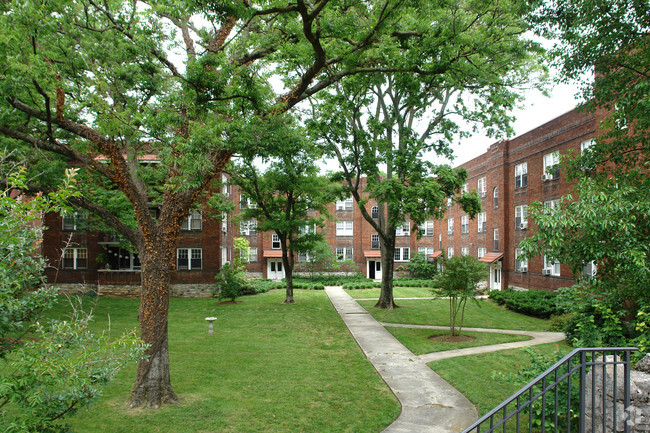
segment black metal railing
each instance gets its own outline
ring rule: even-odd
[[[466,429],[462,433],[521,432],[539,432],[596,433],[619,432],[630,433],[630,424],[626,417],[630,403],[630,355],[636,348],[627,347],[623,348],[583,348],[575,349],[540,375]]]

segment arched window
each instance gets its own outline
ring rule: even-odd
[[[371,216],[373,219],[377,219],[378,217],[379,210],[378,206],[373,206],[371,209]]]
[[[498,187],[494,187],[493,192],[493,208],[498,208]]]

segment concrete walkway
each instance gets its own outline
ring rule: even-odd
[[[340,287],[325,287],[332,304],[367,357],[401,403],[402,409],[400,416],[382,433],[442,433],[459,432],[479,418],[476,409],[470,401],[425,364],[438,359],[487,352],[563,340],[565,335],[558,333],[544,333],[519,331],[487,330],[476,328],[463,328],[472,331],[479,331],[529,335],[533,339],[525,341],[449,351],[416,356],[396,339],[384,326],[421,327],[435,329],[447,327],[387,324],[383,324],[377,321],[348,294]]]

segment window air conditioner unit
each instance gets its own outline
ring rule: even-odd
[[[526,273],[528,269],[526,268],[528,267],[523,266],[525,267],[521,267],[520,269],[520,272],[525,273]]]
[[[527,222],[522,222],[520,225],[520,229],[527,229]]]
[[[551,275],[551,269],[543,269],[542,272],[543,275]]]

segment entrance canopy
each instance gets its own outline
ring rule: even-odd
[[[282,258],[282,251],[280,250],[264,250],[263,255],[264,258]]]
[[[381,258],[381,251],[379,250],[366,250],[368,251],[364,251],[364,257],[367,258]]]
[[[504,254],[503,253],[493,252],[489,252],[491,253],[486,253],[484,256],[479,259],[479,262],[492,263],[493,263],[503,258]]]
[[[435,252],[429,256],[430,258],[435,259],[440,258],[442,255],[442,251],[440,250]]]

